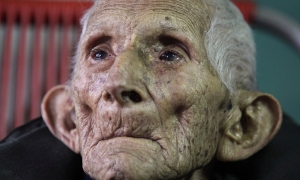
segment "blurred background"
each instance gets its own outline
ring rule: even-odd
[[[65,83],[67,81],[69,72],[68,64],[73,54],[80,29],[78,21],[84,11],[91,5],[91,1],[85,0],[58,0],[54,1],[46,0],[0,0],[0,140],[14,128],[40,116],[40,103],[42,98],[49,88],[57,84]],[[284,111],[300,125],[300,44],[297,49],[290,42],[298,38],[298,42],[300,42],[300,0],[231,0],[237,3],[242,3],[241,7],[246,9],[246,19],[249,20],[254,31],[254,36],[257,46],[257,64],[258,86],[260,91],[266,92],[271,94],[278,98]],[[281,37],[282,31],[290,29],[290,22],[298,24],[299,32],[292,37],[286,38]],[[277,30],[270,30],[270,22],[275,22]],[[262,24],[269,24],[268,26]]]
[[[300,124],[300,51],[298,51],[284,39],[266,29],[257,26],[253,26],[255,39],[257,48],[257,69],[259,90],[269,93],[278,98],[284,111]],[[255,0],[257,5],[262,8],[267,8],[283,14],[288,17],[296,21],[300,24],[300,0]],[[297,38],[300,38],[299,34]]]

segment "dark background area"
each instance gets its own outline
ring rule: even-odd
[[[300,124],[300,52],[297,52],[288,42],[281,38],[279,36],[259,27],[253,27],[257,50],[257,70],[259,90],[274,95],[280,102],[284,111]],[[255,0],[255,1],[259,7],[270,8],[282,13],[298,22],[300,25],[300,0]]]

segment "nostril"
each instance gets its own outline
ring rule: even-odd
[[[103,97],[106,101],[110,101],[113,102],[114,100],[114,99],[111,94],[106,91],[105,91],[103,95]]]
[[[127,98],[133,102],[138,103],[142,101],[142,98],[141,97],[137,92],[133,91],[124,91],[121,93],[122,97],[126,99]]]

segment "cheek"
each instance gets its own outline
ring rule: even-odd
[[[177,138],[179,141],[178,152],[182,151],[183,156],[190,157],[189,161],[194,165],[194,168],[202,167],[211,161],[215,154],[219,138],[219,126],[220,118],[217,114],[219,113],[218,106],[224,100],[222,87],[210,86],[220,81],[216,81],[214,77],[210,78],[206,78],[204,72],[201,77],[196,75],[192,75],[187,78],[183,78],[179,80],[174,80],[175,83],[170,83],[169,91],[165,91],[165,96],[170,96],[168,103],[174,109],[171,109],[174,113],[178,122],[179,122],[176,134]],[[212,82],[204,81],[205,79]],[[166,101],[162,101],[162,103],[166,103]],[[219,90],[214,90],[215,88]]]
[[[212,114],[216,112],[213,112],[205,106],[204,107],[200,105],[195,104],[187,110],[183,112],[178,118],[183,129],[184,135],[188,144],[189,142],[190,149],[188,153],[190,154],[190,161],[194,166],[196,168],[202,167],[209,163],[213,158],[216,151],[218,141],[218,137],[219,129],[218,124],[216,120]]]
[[[89,69],[84,66],[82,66],[82,68],[76,70],[76,72],[72,80],[72,85],[73,97],[74,101],[78,103],[79,104],[85,104],[90,107],[91,107],[95,104],[97,100],[99,100],[102,94],[103,89],[102,87],[106,80],[106,73],[100,73],[94,72],[93,68]]]
[[[197,82],[197,78],[192,74],[185,73],[190,70],[183,69],[176,72],[171,70],[167,70],[170,72],[166,72],[162,69],[157,68],[154,78],[155,82],[151,83],[149,89],[152,94],[153,99],[158,106],[163,107],[166,111],[172,115],[178,113],[182,109],[186,109],[193,104],[200,94],[201,89],[202,89],[199,82]]]
[[[202,166],[210,162],[214,156],[216,151],[219,138],[219,128],[215,119],[210,117],[206,117],[205,121],[203,121],[199,127],[194,126],[194,130],[196,133],[194,137],[195,137],[195,142],[194,146],[196,147],[195,150],[195,155],[196,155],[195,159],[198,159],[198,161],[203,163]]]

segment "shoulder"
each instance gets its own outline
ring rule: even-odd
[[[0,143],[0,179],[24,179],[22,180],[31,179],[82,179],[83,175],[81,164],[81,157],[70,150],[52,135],[41,118],[30,122],[14,131],[3,140]]]

